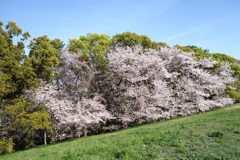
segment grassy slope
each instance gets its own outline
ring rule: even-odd
[[[28,150],[22,151],[7,155],[0,156],[0,159],[12,159],[16,160],[29,159],[35,160],[42,159],[48,159],[52,160],[63,159],[132,159],[232,159],[240,159],[240,103],[229,107],[215,109],[212,111],[174,119],[163,122],[149,124],[115,132],[71,140],[46,146],[40,146]],[[221,132],[223,137],[210,137],[208,136],[215,132],[215,136],[221,136]]]

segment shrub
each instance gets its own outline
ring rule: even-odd
[[[0,154],[8,153],[12,153],[14,150],[13,149],[14,143],[13,143],[11,138],[7,139],[9,140],[4,140],[0,141]]]
[[[240,102],[240,96],[238,92],[234,90],[226,90],[226,92],[225,90],[226,94],[230,96],[234,101],[239,102]]]

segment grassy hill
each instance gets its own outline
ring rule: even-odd
[[[210,159],[228,159],[232,160],[236,159],[240,159],[240,104],[236,104],[231,106],[223,108],[218,108],[208,112],[178,118],[162,122],[154,123],[106,134],[74,139],[60,143],[56,143],[46,146],[41,146],[7,155],[0,156],[0,159],[7,160],[7,159],[22,160],[26,160],[30,159],[34,160],[43,159],[55,160],[62,159],[91,159],[95,160],[100,159]]]

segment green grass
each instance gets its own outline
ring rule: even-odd
[[[178,118],[161,122],[149,124],[110,133],[93,136],[82,138],[78,138],[60,143],[56,143],[46,146],[41,146],[23,151],[16,152],[12,154],[4,155],[0,156],[0,159],[26,160],[29,159],[35,160],[42,159],[56,160],[85,159],[89,160],[90,159],[96,160],[101,159],[180,159],[204,159],[208,160],[227,159],[231,160],[240,159],[240,104],[236,104],[228,107],[215,109],[207,112]]]

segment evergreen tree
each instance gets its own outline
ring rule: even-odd
[[[58,61],[57,55],[57,51],[51,43],[50,39],[45,35],[40,37],[32,39],[29,46],[28,44],[30,51],[29,57],[31,58],[34,70],[34,71],[38,76],[40,78],[48,82],[53,79],[53,71],[52,67],[58,66],[59,62]],[[59,47],[57,46],[56,46],[57,48]]]

